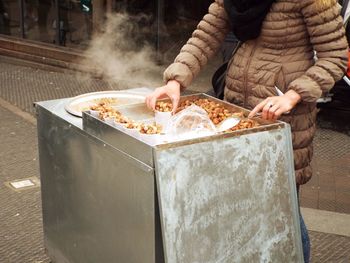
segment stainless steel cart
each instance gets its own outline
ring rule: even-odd
[[[135,263],[167,263],[272,262],[303,262],[296,191],[295,188],[290,128],[287,124],[279,122],[272,123],[264,122],[257,128],[153,146],[147,144],[123,132],[84,112],[83,121],[66,113],[64,109],[67,99],[37,103],[38,132],[45,246],[49,255],[54,262]],[[242,110],[234,105],[226,106]],[[194,96],[206,97],[202,94]]]

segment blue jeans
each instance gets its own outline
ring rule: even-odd
[[[299,193],[300,185],[297,185],[297,194],[299,209],[300,224],[301,234],[302,244],[304,260],[305,263],[309,263],[310,257],[310,242],[308,232],[300,210]]]
[[[303,252],[304,260],[305,263],[309,263],[310,257],[310,242],[308,232],[302,216],[299,209],[300,221],[301,235]]]

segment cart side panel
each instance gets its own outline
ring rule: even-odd
[[[153,168],[134,160],[128,155],[90,135],[38,106],[38,132],[39,142],[43,216],[45,244],[49,256],[56,262],[84,263],[111,262],[146,263],[155,262],[157,237],[155,235],[156,228],[155,193],[155,181]]]
[[[154,149],[157,185],[160,207],[166,263],[188,263],[199,262],[203,263],[260,262],[303,262],[302,253],[296,192],[293,165],[290,128],[286,125],[282,128],[234,137],[165,149],[160,148]]]

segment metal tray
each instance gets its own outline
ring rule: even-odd
[[[117,142],[116,147],[122,147],[119,145],[121,142],[125,143],[128,141],[127,137],[133,137],[138,141],[142,140],[138,137],[135,137],[129,133],[125,128],[121,130],[113,126],[91,114],[91,111],[85,111],[83,117],[83,129],[89,133],[106,141],[112,145]],[[166,142],[154,143],[144,142],[151,146],[155,146],[164,148],[171,147],[175,145],[183,145],[230,137],[244,135],[257,132],[273,130],[280,128],[284,128],[285,124],[279,121],[270,121],[259,118],[252,118],[259,123],[259,126],[252,128],[216,134],[207,136],[203,136],[196,138],[180,140],[171,140]],[[153,112],[146,107],[145,103],[137,104],[136,103],[131,105],[123,105],[115,108],[124,115],[136,121],[152,122],[154,119]],[[248,116],[249,112],[248,110],[233,104],[223,101],[202,93],[187,95],[180,97],[180,103],[186,100],[209,99],[220,104],[233,112],[243,112],[244,116]],[[129,146],[130,148],[130,142],[129,145],[125,145],[125,151],[126,153]],[[160,101],[171,101],[168,99],[163,99]],[[119,138],[123,136],[123,140]]]
[[[78,117],[82,117],[82,112],[89,109],[92,105],[96,104],[96,101],[106,98],[111,99],[116,99],[116,103],[112,103],[112,106],[123,106],[142,103],[145,101],[145,96],[138,94],[134,94],[131,92],[126,91],[105,91],[89,93],[83,94],[75,97],[70,100],[65,106],[65,110],[69,113],[73,115]]]

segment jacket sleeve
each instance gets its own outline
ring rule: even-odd
[[[347,67],[348,53],[348,44],[345,35],[345,30],[343,26],[343,21],[340,15],[340,8],[336,0],[327,0],[328,3],[320,7],[318,2],[322,0],[308,0],[301,1],[302,5],[301,9],[311,42],[318,58],[314,65],[307,70],[303,75],[290,83],[288,88],[294,90],[301,95],[302,101],[307,102],[314,102],[325,92],[329,91],[334,85],[344,74]]]
[[[172,64],[165,70],[163,78],[166,83],[169,80],[176,80],[180,83],[182,88],[185,88],[189,86],[194,78],[207,63],[208,60],[217,52],[229,30],[229,24],[227,14],[223,6],[223,0],[215,0],[215,2],[210,5],[208,14],[204,16],[193,33],[191,37],[182,48]]]

